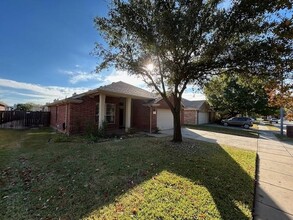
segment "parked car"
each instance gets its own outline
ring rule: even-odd
[[[231,125],[232,126],[241,126],[247,129],[248,129],[248,128],[253,126],[253,120],[251,118],[247,117],[233,117],[231,118],[222,120],[221,123],[225,126]]]
[[[279,123],[280,121],[281,120],[276,118],[272,118],[268,121],[271,123]]]

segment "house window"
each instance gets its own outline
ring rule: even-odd
[[[115,106],[116,108],[115,104],[112,104],[106,103],[106,112],[105,119],[106,117],[106,122],[110,124],[114,124],[115,122]]]
[[[109,124],[114,124],[115,122],[115,115],[116,105],[114,104],[106,103],[105,106],[105,121]],[[99,103],[97,103],[96,106],[96,110],[95,119],[98,124],[99,120]]]

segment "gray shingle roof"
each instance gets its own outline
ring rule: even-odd
[[[200,109],[202,106],[206,101],[207,100],[202,100],[192,101],[185,99],[182,98],[182,102],[185,108],[191,108]]]
[[[126,83],[121,81],[117,82],[115,82],[111,84],[104,86],[99,87],[97,90],[99,92],[107,92],[120,94],[138,97],[145,98],[153,99],[154,98],[154,94],[149,92],[145,90],[132,85]]]
[[[117,82],[115,82],[111,84],[99,87],[99,88],[92,90],[79,94],[75,94],[71,97],[62,100],[58,100],[51,103],[47,104],[47,106],[53,106],[57,104],[61,104],[73,102],[78,104],[81,100],[80,98],[88,95],[95,94],[104,93],[110,95],[114,95],[129,96],[134,98],[145,99],[155,99],[155,95],[152,93],[145,90],[126,83],[121,81]]]

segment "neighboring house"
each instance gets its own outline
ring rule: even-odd
[[[0,111],[6,111],[7,107],[8,107],[5,103],[1,102],[0,103]]]
[[[153,100],[151,102],[155,111],[154,110],[154,114],[156,114],[156,121],[157,127],[161,130],[169,129],[173,128],[173,115],[168,105],[163,99],[164,98],[160,97]],[[181,110],[181,123],[183,126],[184,122],[184,110],[183,105],[182,103]],[[170,100],[171,100],[172,103],[172,97]]]
[[[125,129],[126,131],[130,128],[143,131],[154,131],[155,128],[164,129],[168,129],[173,128],[173,119],[172,114],[166,103],[161,99],[156,99],[154,94],[142,89],[120,81],[115,83],[97,88],[81,94],[75,94],[71,97],[63,100],[58,100],[48,105],[51,116],[50,122],[51,126],[65,133],[70,134],[85,132],[88,126],[97,124],[102,127],[103,121],[107,121],[107,129],[112,130]],[[184,119],[182,110],[182,124]]]
[[[182,99],[182,102],[184,106],[184,124],[197,125],[210,123],[214,121],[215,119],[215,113],[211,107],[206,100],[195,101],[191,101],[184,99]]]

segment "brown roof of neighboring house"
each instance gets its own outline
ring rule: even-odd
[[[192,101],[182,98],[182,102],[185,108],[194,108],[198,110],[199,110],[206,101],[207,100],[202,100]]]

